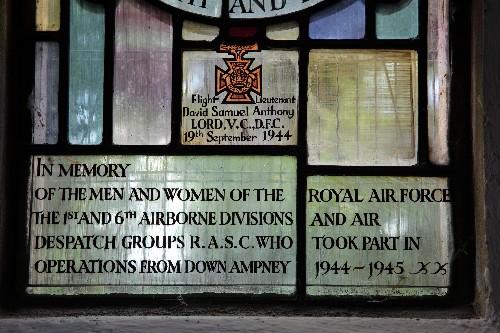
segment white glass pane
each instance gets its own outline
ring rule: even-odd
[[[35,45],[35,75],[34,86],[28,102],[31,113],[32,121],[32,143],[37,144],[53,144],[57,143],[58,137],[58,116],[59,78],[59,47],[58,43],[52,42],[37,42]]]
[[[397,50],[314,50],[310,52],[309,71],[307,140],[309,164],[336,165],[416,165],[417,132],[417,55],[415,51]]]

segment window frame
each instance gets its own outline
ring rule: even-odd
[[[450,20],[450,43],[452,72],[450,106],[450,166],[434,166],[428,161],[427,126],[427,89],[421,89],[427,86],[427,38],[425,33],[427,21],[427,1],[420,0],[420,16],[419,35],[426,37],[416,40],[385,41],[375,39],[374,15],[367,15],[366,29],[368,41],[366,45],[350,40],[323,41],[302,37],[296,42],[270,41],[265,36],[265,29],[261,28],[256,37],[265,41],[267,47],[279,49],[288,46],[302,50],[299,55],[299,96],[307,96],[307,73],[308,51],[317,48],[366,48],[382,49],[389,46],[405,49],[416,49],[419,55],[418,142],[418,165],[407,167],[363,167],[313,166],[307,164],[307,148],[305,134],[307,126],[307,98],[300,98],[299,105],[298,145],[286,147],[264,146],[247,147],[225,146],[223,155],[288,155],[297,157],[297,194],[303,193],[297,200],[297,268],[305,262],[305,222],[305,198],[307,177],[314,175],[350,175],[435,176],[449,177],[450,187],[456,195],[453,201],[452,220],[454,241],[457,257],[452,272],[452,282],[447,297],[436,297],[400,298],[386,302],[390,304],[426,304],[430,302],[446,305],[455,303],[466,304],[471,301],[473,294],[473,284],[474,226],[465,222],[473,220],[472,198],[472,148],[468,106],[470,102],[470,25],[466,14],[471,4],[450,0],[454,15]],[[112,114],[113,56],[114,15],[115,1],[105,1],[106,23],[104,98],[104,128],[103,141],[100,146],[86,145],[70,145],[67,141],[67,88],[60,89],[59,105],[60,117],[59,143],[55,145],[29,145],[30,123],[26,113],[9,111],[9,136],[14,145],[14,157],[10,163],[11,172],[15,175],[10,185],[19,200],[8,214],[17,221],[26,216],[25,194],[29,186],[25,171],[29,169],[29,160],[31,155],[165,155],[220,155],[220,148],[216,146],[183,146],[180,142],[180,125],[180,112],[174,111],[181,109],[181,86],[173,84],[172,100],[172,131],[170,144],[163,146],[118,146],[112,144]],[[30,77],[32,66],[21,66],[25,63],[34,64],[34,40],[53,40],[59,42],[61,64],[60,87],[68,86],[68,58],[68,44],[69,26],[68,15],[61,15],[61,29],[59,33],[34,32],[32,26],[34,12],[26,11],[31,0],[24,0],[14,5],[14,17],[26,20],[15,20],[14,68],[21,68],[19,76],[13,80],[15,89],[14,110],[25,110],[23,103],[31,87],[23,78]],[[182,41],[182,16],[172,8],[174,27],[174,48],[178,45],[180,50],[173,52],[173,77],[181,78],[182,51],[216,48],[223,37],[211,42]],[[11,284],[17,286],[8,294],[12,298],[20,298],[24,304],[32,304],[37,299],[47,302],[55,296],[31,296],[24,293],[28,275],[27,268],[12,261],[8,264],[19,276],[27,278]],[[15,242],[9,242],[9,249],[18,253],[17,262],[28,262],[29,255],[24,247],[26,243],[26,228],[24,221],[15,226],[8,226],[7,233],[17,235]],[[305,294],[305,269],[297,270],[297,301],[318,304],[342,304],[345,300],[308,300]],[[185,18],[213,25],[214,20],[185,14]],[[277,20],[265,19],[264,22],[285,22],[301,16],[292,14]],[[308,36],[308,25],[305,19],[300,23],[300,36]],[[219,22],[221,27],[227,28],[233,21],[224,16]],[[360,305],[369,303],[372,298],[346,300]],[[366,0],[366,12],[373,12],[375,1]],[[56,302],[62,304],[75,302],[64,297],[56,297]],[[90,299],[94,302],[113,297],[94,296],[81,298]],[[61,0],[61,10],[67,12],[69,3]],[[321,4],[305,11],[312,12],[328,4]],[[237,23],[246,26],[254,25],[253,21],[245,21]],[[162,8],[168,8],[157,1],[150,1]],[[129,295],[124,298],[151,298]]]

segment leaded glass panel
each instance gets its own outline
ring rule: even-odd
[[[25,86],[31,120],[31,142],[21,153],[31,164],[27,192],[27,293],[37,295],[141,295],[210,297],[285,298],[303,301],[312,298],[374,299],[449,295],[457,273],[453,249],[461,245],[451,228],[463,222],[456,205],[466,205],[460,195],[467,192],[467,184],[458,184],[455,174],[463,174],[464,162],[451,163],[448,148],[451,144],[450,112],[452,63],[450,59],[448,0],[425,1],[303,0],[159,0],[72,0],[65,2],[42,0],[35,2],[28,43],[35,63]]]

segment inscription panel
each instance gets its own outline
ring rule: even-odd
[[[445,295],[450,283],[450,264],[453,250],[451,232],[451,200],[447,180],[442,178],[392,177],[330,177],[317,176],[308,178],[307,207],[307,294],[314,296],[332,295],[336,296],[349,295],[375,296]]]
[[[113,293],[152,294],[216,293],[291,294],[295,292],[296,226],[296,160],[291,157],[162,156],[34,156],[32,165],[29,222],[29,294],[108,294]]]

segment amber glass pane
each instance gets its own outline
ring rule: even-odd
[[[266,34],[268,38],[276,40],[297,40],[299,37],[299,26],[297,22],[293,21],[274,25],[267,27]]]
[[[170,143],[171,94],[171,82],[172,28],[170,15],[143,1],[135,0],[120,0],[116,12],[115,62],[113,112],[113,142],[117,144],[140,145],[160,145]]]
[[[59,30],[60,26],[60,0],[36,0],[36,31],[55,31]]]
[[[100,144],[102,140],[103,120],[103,92],[104,70],[104,6],[83,0],[70,0],[70,33],[69,56],[69,143],[74,144]]]
[[[416,163],[417,97],[417,53],[412,51],[378,50],[314,50],[310,52],[309,71],[307,140],[310,164],[354,165],[412,165]]]
[[[34,86],[29,101],[29,106],[32,118],[32,143],[37,144],[53,144],[57,143],[58,135],[58,118],[59,66],[59,45],[54,42],[38,42],[35,46],[35,79]]]
[[[186,19],[183,23],[182,37],[186,40],[201,41],[211,41],[215,39],[219,34],[219,28],[215,26],[200,23],[187,20]]]
[[[450,269],[453,252],[453,238],[451,232],[451,197],[446,178],[396,177],[376,177],[316,176],[308,178],[306,225],[307,225],[307,294],[312,295],[414,296],[427,295],[445,295],[451,282],[451,273]]]
[[[78,294],[163,294],[212,293],[216,295],[227,293],[291,295],[295,291],[296,269],[296,161],[294,157],[278,156],[33,156],[32,187],[29,242],[30,263],[28,291],[37,294],[73,295]],[[52,188],[57,189],[50,201],[39,188]],[[48,212],[57,212],[57,224],[45,224],[52,215]],[[57,267],[47,268],[48,263],[62,263]],[[84,244],[90,238],[90,247]],[[66,236],[73,237],[69,244]],[[53,242],[57,234],[59,241]],[[85,242],[79,243],[77,237]],[[67,266],[73,264],[74,270]]]
[[[437,0],[429,2],[428,39],[428,65],[427,69],[428,77],[428,115],[429,137],[429,156],[432,163],[440,165],[445,165],[449,163],[448,140],[448,135],[450,83],[450,78],[451,74],[450,69],[448,33],[449,25],[448,16],[449,0]]]

